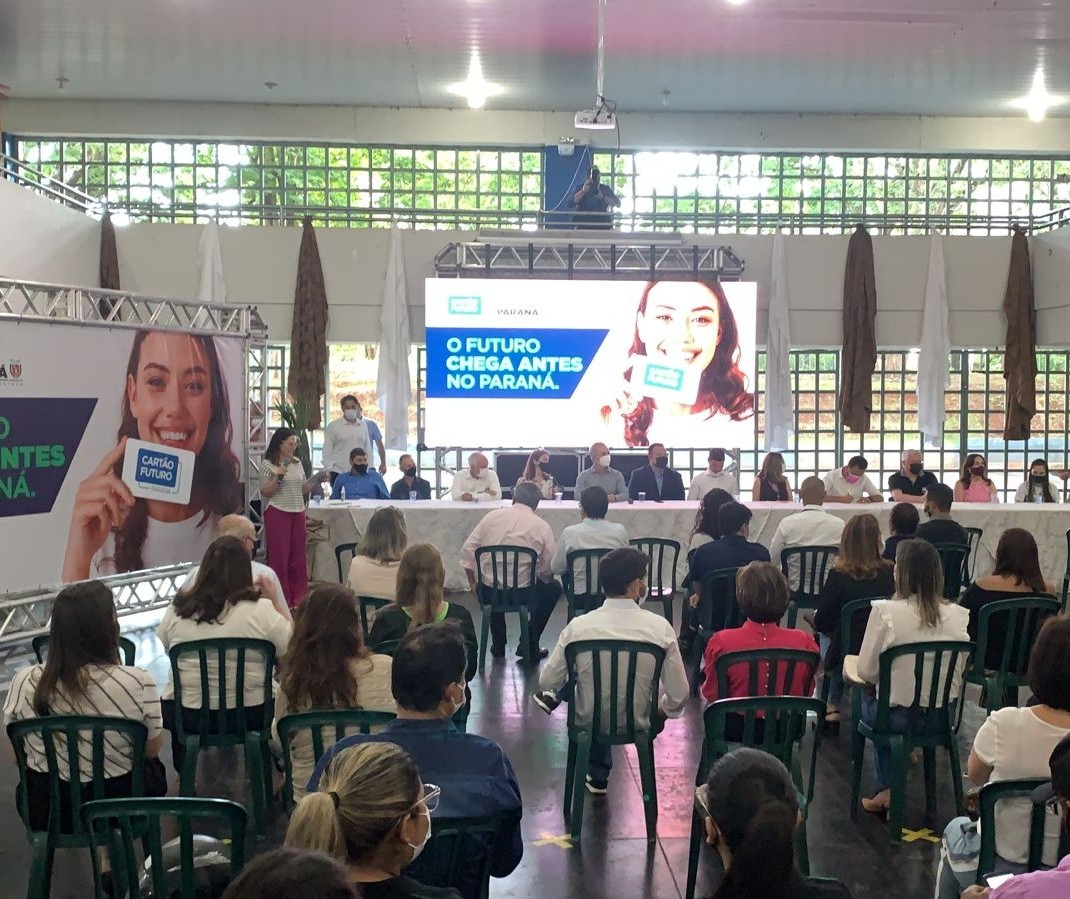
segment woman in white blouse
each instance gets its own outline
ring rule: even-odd
[[[397,570],[407,545],[407,536],[404,516],[398,508],[391,506],[377,510],[370,519],[365,532],[358,545],[348,573],[348,587],[359,596],[383,598],[391,601],[395,600]]]
[[[1051,486],[1049,478],[1049,468],[1046,459],[1037,459],[1031,462],[1025,481],[1016,490],[1015,503],[1059,503],[1059,490]]]
[[[902,541],[897,550],[895,576],[895,594],[890,600],[874,600],[858,659],[858,674],[867,684],[875,685],[879,677],[881,653],[890,648],[908,643],[950,641],[968,641],[969,610],[943,599],[943,577],[940,559],[932,545],[925,540]],[[890,684],[890,724],[894,731],[905,732],[907,725],[907,710],[913,703],[915,691],[914,660],[904,656],[893,663]],[[867,812],[884,813],[890,807],[891,748],[876,746],[874,755],[876,771],[876,794],[870,799],[862,798],[863,807]],[[862,704],[862,719],[871,725],[876,719],[878,700],[875,688],[867,688]],[[932,662],[925,662],[920,703],[926,705],[932,674]],[[957,699],[961,688],[961,673],[966,659],[961,659],[950,696],[951,700]]]

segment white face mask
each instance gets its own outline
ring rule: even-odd
[[[641,592],[636,598],[636,602],[637,606],[642,607],[645,603],[648,597],[649,591],[644,583],[641,588]]]
[[[599,466],[605,467],[609,467],[611,460],[611,454],[604,454],[598,458],[597,462]]]
[[[421,844],[417,845],[405,841],[408,846],[413,849],[413,853],[410,864],[418,858],[424,850],[431,837],[432,828],[431,827],[431,817],[429,812],[420,812],[427,820],[427,829]]]
[[[359,415],[358,411],[355,409],[347,409],[343,411],[344,418],[348,421],[354,422],[358,419]]]

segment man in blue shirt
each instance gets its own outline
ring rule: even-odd
[[[392,670],[392,691],[397,707],[397,719],[375,734],[347,736],[324,754],[308,784],[309,793],[317,789],[320,777],[335,755],[348,747],[369,741],[394,743],[412,755],[424,782],[437,784],[443,790],[435,819],[506,815],[514,816],[491,857],[491,875],[505,878],[517,867],[524,853],[520,827],[522,800],[513,767],[500,746],[486,737],[458,732],[451,719],[465,701],[466,650],[461,632],[452,621],[422,625],[405,635],[394,655]],[[471,877],[451,884],[468,899],[479,899],[481,886],[478,882],[479,856],[461,867]],[[420,881],[432,885],[446,885],[421,870]]]
[[[369,470],[367,452],[361,447],[357,447],[350,452],[350,471],[339,475],[334,482],[330,499],[390,499],[390,494],[380,473],[374,470]]]

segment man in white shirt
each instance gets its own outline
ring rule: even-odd
[[[465,569],[472,592],[476,590],[475,553],[479,547],[498,545],[522,546],[535,550],[537,555],[534,601],[530,611],[528,659],[532,665],[548,655],[547,651],[540,648],[541,636],[561,594],[561,586],[553,577],[551,563],[556,547],[556,541],[550,525],[535,513],[542,497],[539,487],[531,482],[522,482],[514,488],[512,505],[490,511],[478,523],[462,546],[460,564]],[[504,614],[495,612],[491,617],[491,655],[499,659],[505,655],[506,629]],[[530,561],[521,557],[517,569],[518,584],[527,585],[530,575]],[[482,579],[485,584],[493,584],[493,572],[490,558],[482,559]],[[504,573],[504,586],[512,586],[510,571]],[[518,644],[517,654],[522,655],[521,648]]]
[[[458,501],[483,502],[496,501],[502,498],[500,483],[497,475],[489,466],[489,460],[482,452],[473,452],[468,458],[468,468],[455,471],[451,488],[451,499]]]
[[[584,470],[578,475],[573,495],[578,499],[584,490],[592,486],[599,486],[606,492],[609,502],[619,502],[627,499],[627,488],[623,473],[610,467],[611,456],[607,445],[599,442],[591,445],[588,455],[592,464],[590,468]]]
[[[804,506],[802,511],[788,516],[782,520],[771,541],[770,552],[773,565],[781,566],[781,554],[783,550],[801,546],[839,546],[845,521],[823,510],[822,506],[826,495],[825,486],[820,478],[812,476],[804,480],[800,490]],[[797,558],[791,558],[787,575],[789,583],[793,590],[799,587],[799,564]]]
[[[650,656],[640,656],[637,665],[635,692],[632,697],[607,695],[611,678],[604,676],[601,703],[604,709],[612,702],[633,701],[637,727],[651,727],[656,734],[664,726],[664,717],[679,717],[689,696],[688,680],[674,630],[663,616],[640,608],[647,594],[647,557],[638,550],[630,547],[611,551],[600,562],[600,581],[607,597],[602,607],[575,618],[564,629],[539,679],[540,692],[534,699],[548,713],[563,699],[576,703],[576,719],[581,723],[591,721],[594,700],[590,656],[581,657],[574,691],[565,687],[568,680],[565,649],[569,644],[585,640],[625,640],[654,643],[666,652],[659,685],[652,683],[653,664]],[[593,794],[605,795],[612,766],[611,746],[595,741],[591,744],[586,789]],[[653,690],[659,690],[658,708],[661,714],[653,721],[648,720]],[[625,709],[618,705],[622,720]]]
[[[862,455],[850,458],[846,466],[831,471],[824,477],[824,484],[827,494],[824,501],[832,503],[851,503],[882,502],[883,498],[879,490],[866,474],[868,462]]]
[[[563,529],[552,562],[553,573],[560,576],[565,573],[568,553],[576,550],[589,549],[614,549],[628,547],[629,537],[625,525],[605,520],[609,504],[608,496],[602,487],[592,486],[586,488],[579,496],[581,522]],[[573,585],[575,594],[587,593],[587,577],[584,565],[577,565]]]
[[[375,422],[363,418],[360,404],[355,396],[347,395],[341,399],[342,417],[330,422],[324,430],[323,467],[330,471],[330,480],[332,487],[338,474],[349,471],[350,465],[350,454],[356,447],[362,447],[370,461],[373,457],[373,449],[378,449],[380,475],[387,471],[385,448],[380,429]]]
[[[700,500],[713,489],[718,488],[725,491],[735,498],[739,496],[739,487],[735,476],[731,473],[724,470],[726,453],[724,448],[711,448],[708,455],[708,469],[695,476],[690,485],[687,500]]]

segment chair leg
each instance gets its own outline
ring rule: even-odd
[[[532,658],[532,650],[530,638],[530,621],[527,609],[521,608],[519,615],[521,650],[522,648],[521,656],[524,666],[533,666],[538,663],[538,658]]]
[[[797,828],[795,836],[795,850],[797,865],[801,874],[808,877],[810,874],[810,862],[808,850],[807,825],[807,817],[804,811],[801,825]]]
[[[571,814],[576,767],[576,743],[570,736],[568,745],[564,791],[563,810],[564,822],[569,823],[571,819]]]
[[[576,742],[576,756],[574,761],[573,794],[570,825],[570,836],[573,843],[577,843],[580,837],[586,789],[586,778],[589,768],[589,757],[592,739],[591,732],[581,732],[578,736]]]
[[[484,606],[482,609],[481,634],[479,653],[478,670],[481,675],[484,671],[489,639],[490,639],[490,612],[489,607]]]
[[[31,841],[32,854],[27,891],[27,899],[49,899],[51,888],[51,883],[54,849],[51,841],[46,834]]]
[[[892,774],[890,806],[888,814],[888,827],[889,837],[896,847],[900,845],[905,808],[908,759],[908,754],[903,735],[897,734],[891,734],[886,737],[889,741],[892,759]]]
[[[957,742],[953,737],[949,742],[947,747],[951,772],[952,785],[955,799],[955,815],[960,816],[965,815],[962,777]]]
[[[936,747],[923,747],[923,769],[926,805],[926,813],[929,823],[933,823],[936,816]]]
[[[849,813],[852,820],[857,820],[861,799],[861,785],[862,769],[864,762],[865,745],[866,741],[864,736],[858,732],[857,721],[853,721],[854,726],[852,731],[851,750],[852,782],[851,803]]]
[[[674,620],[673,599],[673,595],[663,596],[661,600],[663,607],[664,615],[671,627],[675,630]]]
[[[196,796],[196,774],[200,748],[200,735],[192,735],[186,735],[184,743],[184,758],[179,778],[179,796],[190,797]]]
[[[705,827],[704,822],[697,811],[693,811],[689,845],[687,876],[684,899],[694,899],[697,887],[697,874],[698,864],[701,847],[705,834]]]
[[[965,695],[968,682],[964,679],[962,684],[955,721],[953,729],[953,734],[958,734],[963,718],[965,702]]]
[[[646,824],[647,841],[657,840],[657,825],[658,809],[656,776],[653,747],[653,736],[639,741],[635,744],[638,758]]]
[[[259,740],[249,735],[245,743],[244,750],[246,766],[246,774],[249,785],[252,803],[252,815],[255,830],[257,834],[263,834],[265,830],[265,807],[264,784]]]

